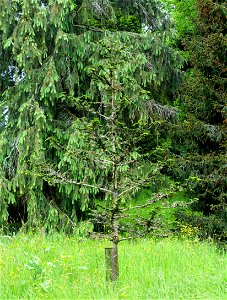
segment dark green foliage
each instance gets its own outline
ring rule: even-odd
[[[37,172],[37,166],[56,166],[63,172],[68,171],[74,180],[83,180],[85,175],[95,173],[101,177],[102,171],[90,168],[81,168],[74,159],[67,158],[68,165],[63,163],[66,156],[65,148],[76,135],[79,147],[85,144],[89,148],[90,140],[82,135],[80,121],[87,118],[93,129],[101,134],[103,123],[90,113],[90,107],[86,105],[89,99],[92,110],[101,109],[98,103],[108,85],[108,77],[103,81],[104,74],[112,68],[109,64],[105,70],[105,60],[100,66],[100,44],[106,37],[110,38],[110,48],[115,37],[127,49],[126,54],[131,59],[122,71],[120,79],[128,67],[129,75],[119,83],[124,85],[125,90],[121,96],[124,101],[121,109],[122,117],[131,131],[134,124],[130,119],[134,112],[134,108],[145,98],[150,100],[150,107],[158,114],[164,104],[168,104],[167,93],[171,95],[171,91],[178,78],[176,68],[177,56],[167,45],[170,33],[168,17],[158,1],[119,1],[87,0],[81,1],[61,0],[55,1],[23,0],[13,1],[5,0],[0,2],[0,52],[2,59],[0,65],[0,195],[0,221],[8,221],[8,205],[22,206],[27,213],[25,222],[32,226],[44,225],[49,228],[72,226],[86,215],[85,211],[95,191],[90,189],[88,196],[82,187],[62,184],[54,185]],[[105,48],[106,54],[110,53],[112,49]],[[105,102],[109,98],[106,94]],[[100,75],[102,80],[98,82]],[[94,77],[97,81],[94,85]],[[85,157],[85,153],[79,153]],[[168,111],[167,106],[164,111]]]
[[[205,239],[212,240],[216,242],[221,243],[226,241],[226,232],[227,228],[226,224],[224,220],[227,216],[225,216],[213,215],[208,217],[203,215],[198,215],[192,212],[193,211],[188,212],[184,210],[180,210],[175,213],[175,215],[177,222],[181,224],[180,227],[182,227],[182,225],[186,225],[186,227],[189,223],[191,227],[194,228],[194,237],[196,236],[200,239]]]
[[[198,202],[194,205],[194,209],[202,211],[207,216],[215,214],[222,224],[226,221],[227,177],[226,152],[227,143],[226,100],[226,64],[227,60],[226,49],[227,42],[226,37],[226,10],[225,1],[216,2],[208,0],[197,0],[198,15],[194,33],[187,41],[186,48],[190,54],[190,64],[192,68],[188,70],[181,93],[182,105],[183,111],[181,124],[176,126],[176,132],[172,135],[176,143],[172,143],[175,154],[179,157],[177,170],[175,174],[172,173],[178,180],[187,179],[187,188],[192,197],[198,198]],[[220,228],[225,229],[221,225]]]

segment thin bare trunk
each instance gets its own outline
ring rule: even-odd
[[[112,198],[113,204],[112,209],[111,224],[112,226],[111,231],[113,246],[112,248],[105,248],[106,260],[106,266],[107,270],[106,275],[106,279],[109,281],[116,281],[119,275],[118,256],[119,229],[118,210],[118,204],[119,199],[118,194],[118,179],[117,168],[118,164],[117,160],[116,145],[117,141],[116,140],[116,96],[114,90],[114,79],[111,83],[112,87],[112,114],[111,118],[112,134],[112,145],[113,157],[112,180]]]

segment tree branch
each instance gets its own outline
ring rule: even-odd
[[[148,202],[142,205],[137,205],[132,207],[128,207],[120,210],[122,211],[120,212],[123,212],[136,209],[144,208],[149,206],[161,200],[162,199],[168,197],[166,196],[171,196],[169,195],[158,195],[156,199],[150,200],[148,200]]]
[[[52,180],[51,182],[55,183],[70,184],[81,186],[83,186],[92,188],[108,193],[113,193],[113,191],[102,187],[87,183],[83,181],[82,182],[78,182],[74,180],[70,179],[67,178],[55,171],[51,170],[52,171],[48,174],[51,176],[54,176],[54,178],[50,177],[53,179]],[[44,177],[47,181],[51,178],[49,177]]]
[[[144,181],[141,181],[137,184],[133,186],[132,186],[129,188],[125,190],[119,194],[118,193],[118,197],[120,197],[136,188],[144,184],[147,180],[142,180]]]

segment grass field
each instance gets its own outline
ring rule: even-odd
[[[168,239],[156,240],[148,239],[120,243],[119,250],[120,277],[118,283],[105,283],[105,269],[104,248],[111,245],[106,241],[88,240],[80,241],[76,238],[59,235],[45,236],[40,235],[19,234],[13,237],[0,237],[0,299],[84,299],[185,299],[207,299],[218,300],[227,299],[225,294],[226,260],[225,254],[217,250],[214,245],[186,240]]]

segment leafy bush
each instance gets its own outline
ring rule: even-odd
[[[226,231],[226,223],[223,218],[219,218],[219,217],[215,215],[205,216],[201,213],[197,213],[190,210],[182,210],[182,209],[175,212],[175,217],[178,222],[178,228],[180,232],[189,236],[197,237],[201,239],[211,239],[217,242],[225,243],[227,238]]]

